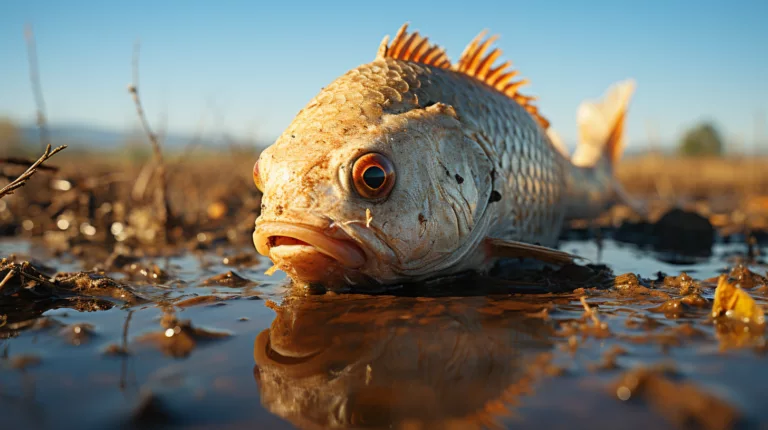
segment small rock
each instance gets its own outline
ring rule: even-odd
[[[228,271],[228,272],[215,276],[203,281],[203,285],[209,286],[213,285],[217,286],[234,287],[242,287],[255,285],[254,282],[241,276],[233,271]]]

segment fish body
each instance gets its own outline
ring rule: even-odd
[[[552,262],[569,258],[554,249],[564,220],[570,217],[592,217],[609,207],[618,190],[611,169],[623,146],[623,125],[627,105],[635,84],[629,81],[615,85],[601,102],[586,102],[579,108],[580,146],[571,160],[530,98],[517,91],[524,81],[511,81],[517,72],[508,70],[508,63],[492,67],[500,54],[498,48],[486,53],[494,38],[483,41],[483,33],[468,46],[457,65],[451,65],[443,51],[403,26],[390,45],[385,37],[374,61],[351,70],[326,87],[300,111],[279,139],[262,153],[254,169],[254,180],[263,193],[261,214],[257,220],[253,239],[257,249],[298,282],[328,284],[388,284],[422,279],[470,270],[487,270],[500,256],[528,256]]]

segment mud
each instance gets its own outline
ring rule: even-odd
[[[575,428],[751,428],[768,426],[763,389],[768,382],[764,312],[768,304],[766,244],[759,234],[765,208],[754,204],[744,218],[720,216],[740,209],[707,199],[674,207],[650,200],[651,217],[641,220],[619,206],[594,222],[574,222],[563,235],[562,249],[587,259],[578,266],[551,268],[510,260],[485,276],[469,274],[373,291],[294,289],[282,273],[263,274],[272,264],[256,254],[249,241],[260,198],[244,180],[217,173],[229,168],[201,168],[170,175],[172,218],[168,225],[157,225],[152,200],[132,197],[132,181],[124,183],[109,175],[66,173],[37,177],[11,198],[0,200],[0,228],[7,236],[0,241],[0,402],[2,428],[123,428],[144,427],[225,428]]]
[[[712,258],[687,267],[658,262],[640,248],[604,239],[600,260],[593,242],[567,241],[562,248],[594,260],[594,265],[547,269],[501,267],[490,277],[465,276],[368,294],[294,290],[280,272],[270,277],[263,274],[270,264],[259,258],[239,258],[234,273],[232,256],[251,252],[248,248],[231,247],[186,251],[174,256],[141,258],[119,269],[72,274],[66,255],[52,256],[29,240],[0,241],[0,252],[16,255],[0,276],[14,272],[3,288],[0,352],[0,404],[5,428],[92,428],[158,425],[229,428],[464,428],[553,426],[644,427],[750,428],[768,422],[760,387],[767,382],[764,333],[744,330],[739,321],[712,315],[718,274],[724,273],[750,295],[761,309],[766,308],[765,264],[757,262],[733,270],[727,260],[746,247],[742,244],[715,244]],[[135,267],[156,267],[164,276],[137,276]],[[23,263],[32,248],[47,267]]]

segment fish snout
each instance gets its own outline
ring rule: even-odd
[[[343,281],[347,272],[361,268],[366,262],[365,254],[359,245],[350,238],[331,226],[323,229],[310,225],[293,223],[282,221],[262,221],[257,223],[253,236],[254,245],[260,254],[270,258],[277,268],[286,272],[293,280],[301,282],[323,282],[338,283]]]

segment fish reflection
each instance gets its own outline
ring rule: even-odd
[[[530,380],[530,366],[541,353],[550,349],[553,326],[539,316],[546,303],[524,302],[513,297],[465,297],[433,298],[355,295],[325,295],[304,297],[290,297],[276,310],[277,315],[270,328],[257,335],[254,348],[255,374],[263,405],[269,410],[302,428],[321,428],[429,426],[471,428],[492,424],[496,415],[504,413]]]

